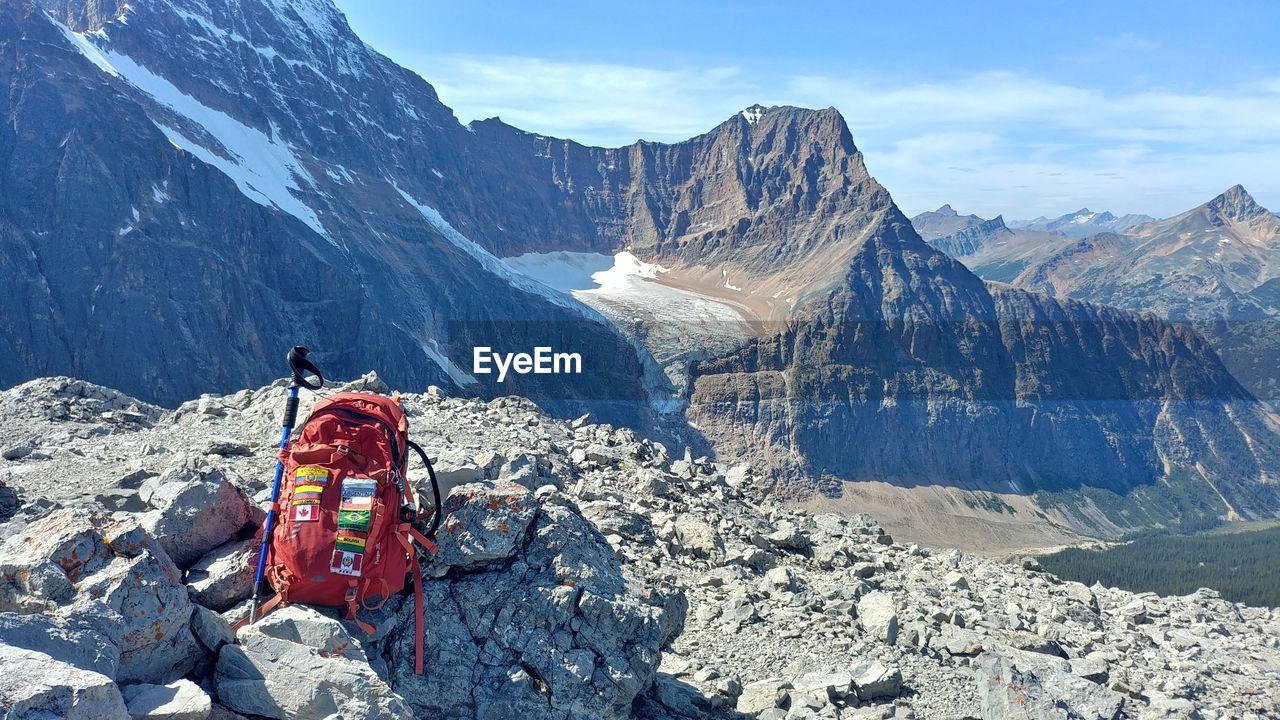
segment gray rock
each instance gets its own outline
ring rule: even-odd
[[[203,646],[213,653],[218,653],[222,646],[236,642],[236,634],[230,623],[218,613],[200,605],[195,605],[191,618],[191,628],[193,633]]]
[[[790,688],[790,683],[780,678],[769,678],[745,684],[736,704],[737,711],[752,715],[757,715],[767,710],[777,708],[787,696],[786,690]]]
[[[466,567],[511,557],[523,542],[527,531],[537,513],[537,505],[531,490],[515,483],[498,482],[491,487],[477,483],[461,486],[452,491],[443,506],[444,517],[437,535],[439,550],[433,559],[438,566]]]
[[[119,691],[110,678],[102,674],[61,662],[43,653],[0,644],[0,688],[0,709],[5,719],[34,720],[61,718],[68,720],[128,720],[130,716]]]
[[[17,492],[14,488],[8,486],[0,479],[0,524],[13,517],[21,506],[21,501]]]
[[[124,688],[122,694],[130,716],[135,720],[208,720],[212,710],[212,701],[208,694],[193,682],[183,679],[167,685],[138,684]]]
[[[837,700],[841,700],[853,693],[854,689],[854,677],[846,672],[838,671],[836,672],[812,672],[803,674],[790,682],[793,691],[806,694],[816,698],[822,698],[824,703]]]
[[[113,523],[95,514],[63,509],[35,522],[0,546],[0,610],[24,613],[41,612],[72,619],[67,624],[86,624],[118,647],[120,652],[115,678],[123,682],[167,682],[182,676],[192,667],[200,652],[188,626],[192,608],[178,571],[155,539],[132,523]],[[111,653],[95,643],[93,667],[111,662]]]
[[[1041,666],[1030,670],[1016,661],[995,653],[986,653],[979,663],[977,678],[981,715],[984,720],[1002,720],[1015,717],[1070,717],[1082,720],[1113,720],[1119,715],[1124,699],[1117,693],[1082,678]]]
[[[122,631],[120,663],[116,675],[117,681],[159,683],[169,682],[186,674],[202,654],[189,625],[193,609],[185,587],[180,583],[178,571],[161,550],[140,549],[137,556],[119,555],[106,567],[77,584],[77,596],[65,611],[72,614],[93,612],[97,604],[102,603],[119,615]],[[121,540],[115,537],[113,545]]]
[[[235,440],[227,438],[213,438],[206,442],[201,450],[201,454],[227,457],[228,456],[248,456],[252,455],[252,450],[248,444]]]
[[[691,515],[684,514],[675,519],[675,527],[676,537],[682,547],[695,557],[710,558],[719,556],[724,553],[724,542],[718,532],[708,523]]]
[[[200,558],[186,573],[186,583],[195,602],[220,612],[227,610],[251,595],[258,551],[261,543],[257,538],[243,541],[229,543],[217,548]]]
[[[223,645],[217,662],[214,680],[220,701],[235,712],[279,719],[309,717],[320,718],[338,714],[347,720],[391,718],[412,718],[408,706],[372,669],[365,654],[340,622],[307,608],[292,606],[274,612],[240,632],[240,645]]]
[[[57,660],[79,668],[96,672],[111,678],[115,676],[120,659],[120,632],[108,623],[106,631],[116,630],[114,637],[101,633],[88,618],[34,614],[21,615],[0,612],[0,644],[39,652],[50,656]]]
[[[783,521],[778,524],[777,529],[765,537],[771,547],[782,550],[795,551],[802,551],[808,549],[810,545],[809,539],[800,527],[789,521]]]
[[[159,541],[174,562],[181,568],[187,569],[206,554],[232,540],[247,523],[260,521],[261,513],[234,483],[226,471],[198,460],[186,459],[162,473],[148,501],[153,510],[141,516],[140,525]]]
[[[15,445],[4,450],[0,455],[4,460],[11,461],[16,461],[28,457],[35,449],[28,445]]]
[[[413,602],[406,600],[370,614],[369,620],[389,627],[381,655],[387,658],[391,683],[421,717],[483,717],[600,718],[604,720],[628,718],[633,701],[653,684],[662,648],[681,627],[687,606],[678,596],[638,592],[622,575],[619,559],[589,522],[567,505],[551,502],[527,509],[534,519],[528,530],[507,534],[516,540],[502,572],[464,572],[426,583],[431,620],[424,676],[414,675]],[[468,503],[494,514],[514,500],[522,505],[530,499],[501,486],[491,489],[475,487]]]
[[[859,599],[857,606],[859,624],[865,632],[883,642],[892,645],[896,643],[898,631],[898,618],[894,601],[892,596],[883,592],[877,591],[868,594]]]
[[[24,613],[51,610],[70,601],[75,593],[74,583],[106,566],[114,556],[98,528],[101,518],[71,510],[60,510],[28,525],[20,534],[8,538],[0,546],[0,610]]]
[[[888,667],[878,662],[874,662],[857,668],[853,672],[853,684],[856,689],[857,696],[860,700],[865,701],[886,697],[894,697],[900,693],[902,685],[902,675],[900,669]]]

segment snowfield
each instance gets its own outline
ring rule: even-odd
[[[558,251],[549,253],[529,253],[502,259],[507,266],[548,287],[569,295],[604,314],[634,343],[648,351],[659,365],[671,386],[667,391],[681,396],[688,381],[688,363],[730,352],[755,334],[741,307],[694,291],[659,282],[668,271],[660,265],[645,262],[626,250],[612,256],[596,253]]]

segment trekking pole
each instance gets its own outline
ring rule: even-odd
[[[259,602],[259,594],[265,570],[266,559],[271,539],[279,493],[284,470],[283,452],[287,450],[291,433],[296,420],[299,403],[299,392],[302,387],[318,391],[323,385],[323,377],[319,370],[307,357],[310,351],[306,347],[294,346],[286,356],[292,372],[292,381],[285,409],[281,439],[279,447],[281,454],[278,460],[273,482],[270,504],[264,524],[251,601],[249,623],[256,622]],[[306,372],[315,375],[315,381],[308,381],[305,377]]]

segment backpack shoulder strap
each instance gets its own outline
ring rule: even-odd
[[[434,537],[440,525],[442,514],[442,501],[437,478],[432,465],[426,453],[418,444],[411,440],[406,440],[407,446],[415,452],[427,469],[434,497],[434,511],[432,516],[430,528],[424,536],[418,535],[421,540],[429,542],[428,538]]]

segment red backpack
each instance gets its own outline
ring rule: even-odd
[[[337,393],[317,403],[297,438],[280,454],[285,472],[275,512],[277,520],[270,539],[266,575],[277,595],[262,606],[263,614],[282,602],[346,607],[346,616],[370,634],[374,629],[357,618],[358,609],[375,609],[406,586],[406,575],[412,572],[416,606],[416,673],[423,674],[423,605],[421,572],[414,542],[433,554],[437,549],[430,539],[440,522],[440,499],[434,471],[423,450],[408,439],[408,423],[398,398],[359,393]],[[411,489],[406,480],[408,450],[414,449],[428,469],[436,497],[431,528],[425,535],[412,527],[417,515]]]

